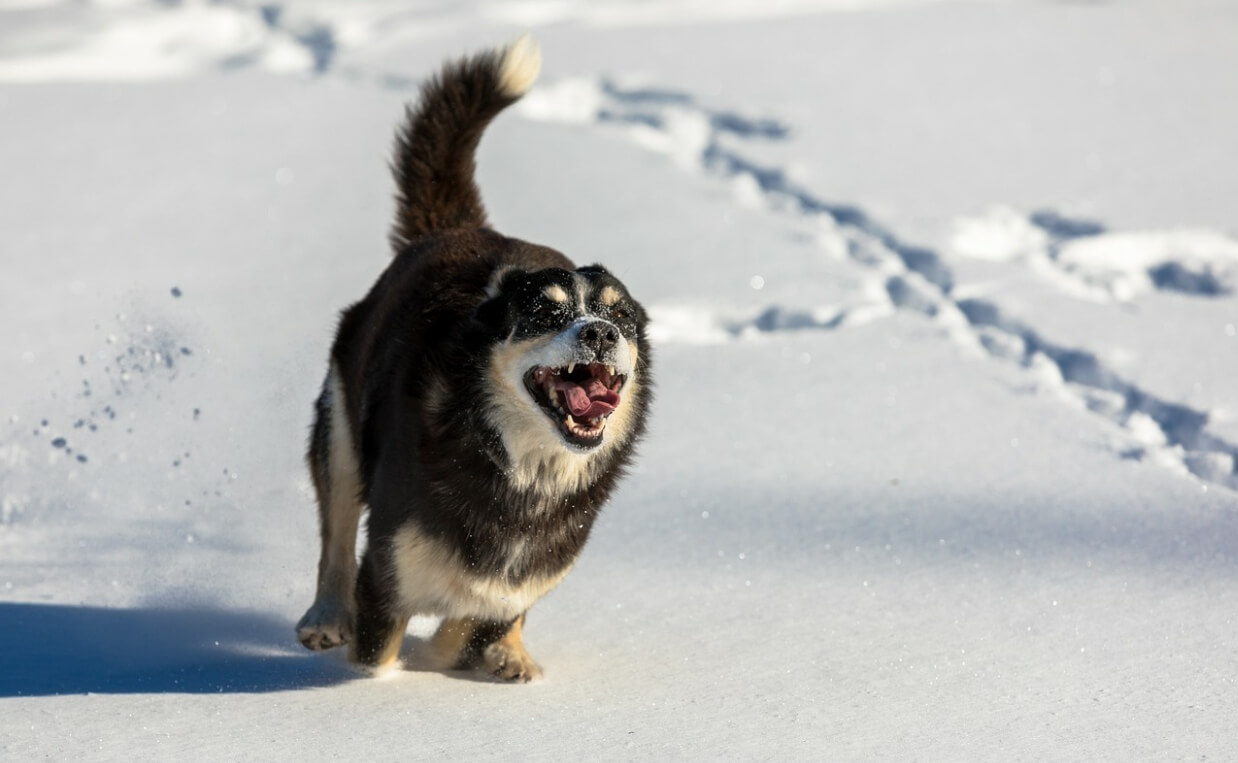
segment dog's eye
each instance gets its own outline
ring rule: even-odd
[[[557,316],[559,309],[558,305],[548,304],[540,305],[535,312],[537,317],[541,319],[551,319]]]
[[[620,308],[613,311],[612,316],[613,320],[622,321],[629,319],[629,312],[624,309]]]

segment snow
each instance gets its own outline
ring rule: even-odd
[[[0,2],[0,229],[4,229],[0,397],[0,614],[11,643],[0,655],[0,759],[431,757],[1094,759],[1232,758],[1238,599],[1238,330],[1238,156],[1227,150],[1238,130],[1238,13],[1228,3],[886,2],[494,2],[84,3]],[[525,638],[547,677],[523,688],[424,670],[416,653],[434,622],[417,620],[406,641],[407,669],[376,680],[355,675],[339,654],[311,655],[294,642],[293,625],[312,599],[318,530],[301,453],[337,310],[362,294],[385,264],[391,190],[384,161],[403,101],[443,57],[512,39],[529,26],[543,46],[543,80],[486,135],[478,165],[487,204],[500,229],[612,267],[655,316],[658,398],[640,462],[607,509],[577,569],[531,612]]]
[[[982,260],[1003,261],[1018,259],[1074,296],[1086,299],[1127,301],[1154,288],[1215,297],[1235,290],[1235,265],[1238,261],[1238,240],[1212,230],[1179,229],[1175,230],[1110,233],[1094,222],[1068,220],[1047,212],[1025,215],[1008,207],[998,206],[977,217],[957,219],[951,245],[953,253]]]

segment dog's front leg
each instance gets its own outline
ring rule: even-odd
[[[350,649],[350,658],[354,663],[379,671],[393,664],[398,657],[404,634],[411,617],[400,611],[390,600],[385,587],[381,584],[382,574],[373,551],[368,548],[362,560],[357,580],[356,597],[356,629]]]

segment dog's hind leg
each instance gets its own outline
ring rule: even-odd
[[[357,570],[355,546],[362,509],[359,462],[351,434],[342,386],[337,370],[333,364],[316,405],[316,414],[307,458],[318,502],[321,533],[321,551],[315,601],[297,624],[297,636],[303,645],[312,650],[329,649],[346,643],[352,638],[354,613],[354,592]]]
[[[441,664],[457,669],[480,669],[503,681],[524,683],[540,677],[543,671],[528,653],[522,641],[522,632],[526,614],[522,614],[513,621],[502,621],[459,619],[446,619],[440,626],[433,639],[431,648]]]

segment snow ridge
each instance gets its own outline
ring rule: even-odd
[[[45,42],[22,43],[17,35],[0,50],[0,81],[19,82],[152,80],[180,77],[203,71],[259,67],[278,74],[322,74],[330,69],[341,46],[335,24],[308,14],[288,13],[283,5],[270,3],[254,6],[234,0],[186,0],[182,2],[133,3],[111,8],[111,4],[64,9],[53,6],[38,12],[14,17],[28,40]],[[64,22],[84,19],[90,20],[88,24]]]
[[[981,215],[956,219],[950,249],[957,256],[983,260],[1020,262],[1065,293],[1078,298],[1103,303],[1129,301],[1149,291],[1168,291],[1196,297],[1218,297],[1233,293],[1238,285],[1238,240],[1213,231],[1186,229],[1157,231],[1111,232],[1096,221],[1071,219],[1049,210],[1039,210],[1027,215],[1005,206],[994,206]]]

